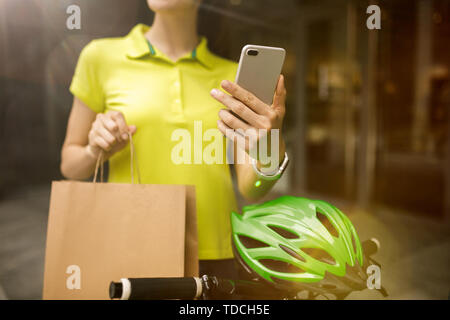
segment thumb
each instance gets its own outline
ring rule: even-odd
[[[128,128],[129,131],[133,136],[137,130],[137,127],[134,125],[129,125]]]
[[[272,107],[279,110],[284,111],[285,108],[286,92],[284,81],[284,76],[280,74],[276,88],[274,95]]]

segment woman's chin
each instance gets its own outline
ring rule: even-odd
[[[176,11],[186,9],[192,9],[196,7],[196,4],[200,2],[199,0],[147,0],[147,3],[150,9],[155,12],[166,11],[172,11],[172,10]]]

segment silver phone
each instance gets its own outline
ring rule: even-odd
[[[247,45],[242,48],[237,74],[235,81],[236,83],[253,94],[266,104],[271,105],[279,76],[281,72],[285,56],[285,49],[276,47],[261,46],[255,45]]]

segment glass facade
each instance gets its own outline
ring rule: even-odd
[[[370,15],[365,12],[371,1],[343,0],[290,0],[280,1],[258,0],[203,0],[200,8],[199,31],[208,38],[211,50],[236,62],[242,47],[248,43],[284,47],[287,52],[283,73],[286,77],[288,96],[285,134],[292,159],[282,193],[338,199],[366,208],[385,206],[437,218],[449,213],[450,168],[449,116],[450,96],[450,2],[445,0],[378,0],[377,4],[381,10],[381,30],[369,30],[365,24]],[[66,8],[73,1],[16,1],[0,0],[0,143],[5,156],[0,158],[0,191],[5,194],[16,188],[48,182],[59,177],[59,155],[72,100],[68,88],[80,50],[93,38],[125,35],[134,25],[141,22],[151,24],[152,14],[142,0],[121,1],[115,0],[77,1],[82,10],[82,30],[68,30],[65,25],[67,17]]]

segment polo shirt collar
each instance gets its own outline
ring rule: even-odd
[[[145,56],[149,56],[155,58],[159,58],[167,61],[173,63],[172,61],[161,52],[146,39],[145,34],[150,28],[150,27],[144,24],[137,24],[126,37],[128,44],[127,57],[134,59],[138,59]],[[187,59],[195,59],[208,68],[211,68],[213,64],[213,54],[209,50],[207,46],[207,40],[205,37],[201,37],[200,42],[197,46],[190,54],[187,54],[178,60]]]
[[[200,42],[197,46],[193,51],[192,54],[194,59],[196,59],[201,63],[207,67],[210,68],[213,66],[214,56],[209,50],[207,44],[207,40],[205,37],[201,37]]]

